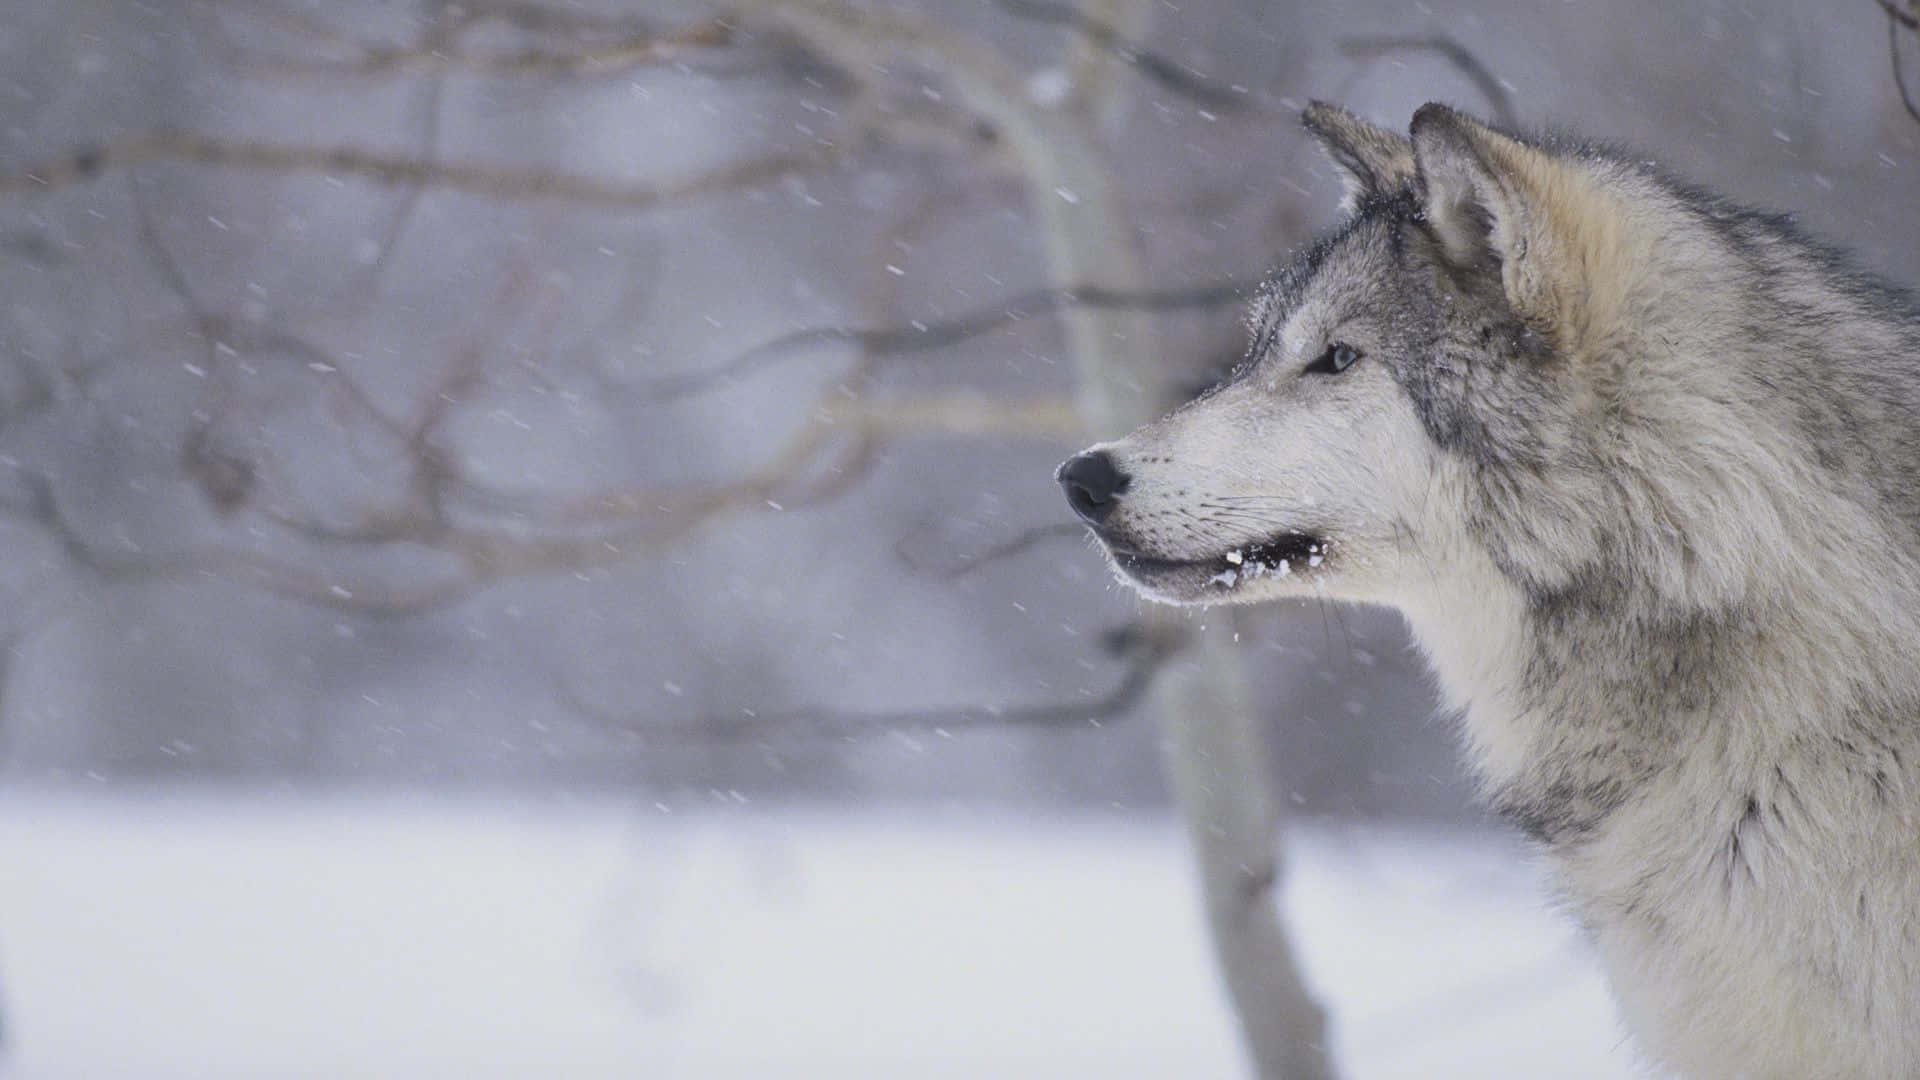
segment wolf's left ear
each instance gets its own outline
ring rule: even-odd
[[[1481,268],[1498,272],[1512,287],[1519,262],[1525,260],[1537,210],[1533,192],[1540,177],[1552,164],[1540,151],[1442,105],[1430,103],[1417,110],[1411,123],[1411,140],[1426,222],[1450,262],[1465,268]]]
[[[1345,109],[1315,100],[1302,112],[1302,123],[1342,173],[1346,188],[1341,208],[1350,211],[1369,195],[1388,195],[1408,184],[1414,177],[1413,147],[1407,138],[1371,124]]]

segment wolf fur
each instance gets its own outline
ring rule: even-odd
[[[1122,579],[1155,599],[1189,605],[1314,595],[1399,608],[1462,719],[1471,759],[1491,803],[1543,845],[1569,907],[1589,931],[1628,1025],[1649,1059],[1696,1077],[1920,1077],[1920,312],[1913,299],[1771,217],[1677,182],[1640,159],[1560,138],[1517,138],[1438,105],[1421,107],[1404,137],[1317,103],[1304,120],[1347,179],[1349,220],[1282,270],[1255,308],[1250,355],[1230,381],[1163,419],[1081,456],[1106,455],[1116,479],[1076,498]]]

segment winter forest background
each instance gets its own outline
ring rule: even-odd
[[[1240,355],[1242,302],[1267,267],[1334,221],[1339,185],[1296,121],[1307,99],[1329,99],[1396,128],[1424,101],[1630,144],[1704,184],[1783,210],[1897,280],[1920,281],[1919,7],[1888,3],[969,0],[963,2],[488,0],[386,2],[11,0],[0,8],[0,912],[0,1075],[1276,1075],[1429,1076],[1634,1074],[1597,980],[1517,844],[1481,817],[1397,616],[1315,604],[1168,618],[1118,590],[1070,521],[1050,471],[1068,453],[1204,386]],[[1303,1031],[1322,1049],[1278,1064]]]

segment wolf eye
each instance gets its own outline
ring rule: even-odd
[[[1352,346],[1342,343],[1333,343],[1328,345],[1325,351],[1304,369],[1306,373],[1321,374],[1337,374],[1345,371],[1361,358],[1361,353]]]

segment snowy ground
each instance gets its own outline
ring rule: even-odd
[[[0,994],[6,1030],[0,1077],[553,1076],[686,1077],[1232,1077],[1243,1069],[1207,956],[1178,833],[1171,824],[1131,819],[657,813],[609,802],[567,804],[391,797],[95,796],[19,789],[0,796]],[[1567,923],[1547,910],[1525,855],[1500,837],[1446,832],[1313,828],[1293,837],[1287,905],[1316,985],[1335,1013],[1338,1055],[1349,1077],[1631,1077],[1604,990]]]

